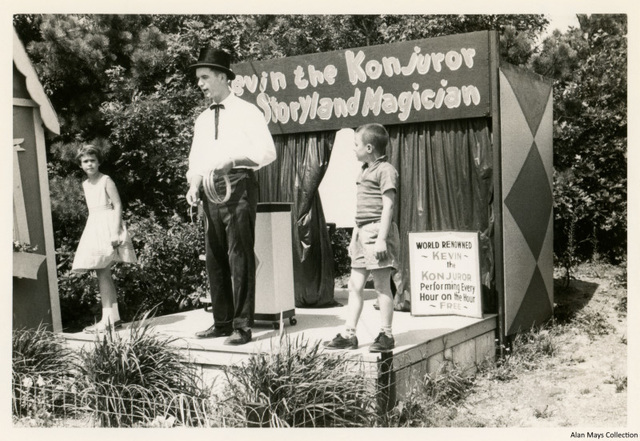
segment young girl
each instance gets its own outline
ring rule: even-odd
[[[110,268],[114,262],[137,263],[131,240],[122,221],[122,210],[121,201],[115,184],[110,177],[101,173],[98,169],[102,159],[101,150],[91,145],[85,145],[78,151],[76,158],[87,177],[82,183],[89,214],[88,219],[77,249],[71,271],[83,273],[89,270],[95,270],[98,279],[102,305],[102,317],[99,322],[84,329],[84,331],[94,333],[104,331],[109,328],[117,329],[122,326],[118,308],[116,291]]]

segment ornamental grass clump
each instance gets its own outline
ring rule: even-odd
[[[365,378],[362,363],[349,358],[346,354],[325,353],[320,350],[320,342],[311,343],[302,336],[292,341],[286,336],[280,339],[280,346],[267,353],[254,353],[245,363],[228,367],[225,372],[229,382],[220,407],[225,410],[225,425],[243,426],[255,424],[276,427],[365,427],[373,425],[376,415],[376,401],[375,380]],[[256,417],[256,422],[249,415],[252,411]]]
[[[209,392],[203,385],[194,365],[188,365],[179,352],[171,344],[177,339],[173,338],[163,338],[152,332],[145,315],[142,320],[132,323],[128,335],[122,336],[116,332],[107,332],[102,337],[98,337],[90,349],[81,351],[82,364],[81,371],[85,385],[82,391],[82,401],[88,410],[97,416],[101,425],[111,427],[128,427],[138,425],[148,425],[159,417],[179,425],[198,426],[207,425],[207,420],[210,415]]]
[[[474,375],[466,373],[463,368],[450,361],[446,361],[440,365],[439,369],[432,373],[428,373],[424,378],[423,390],[429,402],[433,404],[438,404],[446,406],[453,406],[467,396],[474,383]]]
[[[560,334],[566,329],[565,325],[561,325],[553,320],[538,326],[534,326],[529,330],[516,334],[513,339],[510,347],[505,347],[505,357],[499,360],[494,364],[488,364],[481,367],[488,377],[500,381],[510,381],[516,379],[519,373],[526,371],[530,371],[541,368],[545,361],[554,357],[557,353]]]
[[[19,329],[13,331],[12,340],[12,374],[13,412],[15,416],[45,419],[62,413],[67,414],[73,400],[72,396],[75,391],[74,381],[78,371],[78,360],[74,353],[65,347],[63,338],[48,330],[43,324],[35,329]]]

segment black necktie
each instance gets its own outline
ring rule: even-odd
[[[218,139],[218,133],[219,117],[219,113],[220,109],[224,109],[224,105],[222,104],[212,104],[209,108],[215,111],[215,139]]]

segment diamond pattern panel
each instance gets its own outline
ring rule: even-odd
[[[543,278],[541,274],[540,269],[536,266],[534,273],[516,317],[509,327],[508,334],[512,334],[529,328],[533,324],[540,324],[552,315],[552,308]]]
[[[256,265],[256,272],[259,272],[262,268],[262,262],[260,258],[257,253],[256,254],[254,250],[255,261]]]
[[[535,137],[535,141],[540,153],[548,178],[550,186],[553,186],[553,106],[552,96],[549,96],[547,106],[543,115],[541,123]]]
[[[504,202],[516,221],[532,251],[536,260],[540,254],[548,226],[549,217],[552,209],[552,193],[547,174],[535,142],[531,147],[529,154],[514,184]]]
[[[503,233],[505,308],[505,322],[507,335],[529,328],[536,323],[540,323],[552,314],[553,296],[553,238],[552,197],[553,162],[552,138],[553,120],[551,86],[517,68],[500,66],[500,100],[502,155]]]
[[[501,111],[502,167],[502,178],[503,194],[507,194],[515,181],[527,157],[531,145],[534,141],[534,137],[528,128],[528,124],[515,96],[514,91],[501,71],[501,92],[500,107]]]
[[[549,216],[548,226],[544,242],[538,261],[538,266],[541,272],[549,296],[549,300],[553,305],[553,226],[553,215]]]
[[[533,81],[529,75],[523,75],[513,68],[501,69],[508,81],[512,86],[514,92],[530,128],[531,133],[536,134],[551,94],[552,89],[551,85],[541,81]]]
[[[510,324],[516,317],[519,307],[523,300],[536,266],[536,261],[532,253],[530,248],[511,214],[505,210],[503,219],[504,225],[504,251],[505,271],[504,277],[507,295],[505,301],[505,315],[506,323]]]

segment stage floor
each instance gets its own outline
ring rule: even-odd
[[[195,337],[195,332],[206,329],[213,324],[212,313],[201,309],[152,318],[149,323],[154,332],[175,340],[172,344],[182,350],[189,359],[205,368],[214,368],[241,362],[254,353],[267,352],[279,346],[281,333],[285,333],[290,339],[303,338],[311,342],[331,339],[342,329],[347,311],[347,290],[336,290],[334,299],[345,306],[315,309],[295,308],[296,325],[291,325],[288,319],[284,319],[284,328],[274,329],[273,322],[257,321],[252,330],[253,340],[247,344],[239,346],[224,345],[225,338],[200,339]],[[401,356],[415,364],[441,352],[447,358],[445,351],[469,342],[475,343],[465,352],[474,352],[465,356],[468,362],[477,362],[480,357],[491,353],[495,338],[496,314],[486,315],[481,319],[449,315],[445,316],[413,316],[408,312],[394,312],[393,331],[397,343],[392,355],[399,360]],[[365,292],[365,302],[357,332],[360,348],[348,352],[366,362],[377,363],[380,359],[380,353],[369,353],[369,347],[379,332],[379,311],[374,308],[375,295],[372,289]],[[96,340],[95,334],[80,333],[62,333],[71,347],[83,346]],[[131,324],[126,323],[117,333],[125,337]],[[480,336],[484,337],[481,349],[474,340]]]

